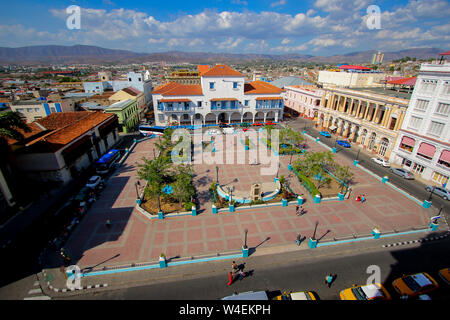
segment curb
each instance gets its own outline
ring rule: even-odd
[[[46,281],[45,283],[47,288],[51,291],[53,292],[60,293],[64,293],[78,291],[90,289],[94,289],[108,287],[108,285],[107,283],[91,285],[82,286],[78,288],[61,288],[63,289],[56,288],[51,285],[49,281]],[[42,273],[45,278],[47,274],[45,270],[42,270]]]
[[[382,245],[383,248],[392,247],[396,246],[405,245],[417,243],[423,243],[432,241],[441,240],[448,237],[450,234],[450,232],[448,232],[444,235],[434,237],[426,238],[415,240],[408,241],[402,242],[393,243],[384,245]]]

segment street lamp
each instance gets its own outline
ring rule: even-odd
[[[138,186],[140,186],[140,181],[136,181],[135,184],[137,197],[135,198],[139,198],[139,190]]]
[[[428,199],[428,201],[431,201],[432,199],[433,190],[434,189],[430,188],[430,195]]]
[[[219,169],[217,165],[216,167],[216,183],[218,184],[219,183],[218,178],[218,173]]]
[[[247,237],[248,229],[243,230],[245,231],[244,245],[243,248],[246,249],[247,249]]]
[[[358,160],[359,159],[360,149],[358,149],[357,156],[356,155],[356,160]]]

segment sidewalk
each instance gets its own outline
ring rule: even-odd
[[[137,271],[127,271],[127,269],[118,269],[109,274],[81,277],[81,290],[71,290],[67,288],[67,281],[60,269],[56,268],[43,270],[38,276],[42,288],[45,294],[51,297],[65,297],[94,292],[176,281],[180,279],[197,279],[213,275],[223,274],[225,284],[226,274],[231,270],[231,262],[235,260],[238,265],[244,263],[247,270],[256,269],[260,266],[285,265],[300,260],[306,263],[312,260],[320,258],[331,258],[335,256],[350,255],[390,249],[392,241],[403,243],[409,248],[421,246],[423,242],[415,242],[420,238],[424,239],[430,235],[422,234],[356,242],[335,246],[329,246],[313,249],[308,248],[307,240],[303,241],[300,247],[294,243],[275,247],[257,248],[254,253],[247,258],[242,258],[242,254],[238,252],[207,262],[202,262],[198,259],[172,267],[169,261],[168,268],[154,268]]]

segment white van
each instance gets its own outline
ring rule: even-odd
[[[264,291],[256,291],[258,292],[248,291],[250,292],[246,292],[240,293],[236,295],[228,296],[221,299],[222,300],[269,300],[269,299],[266,292]]]
[[[234,128],[223,128],[223,133],[226,134],[234,134]]]

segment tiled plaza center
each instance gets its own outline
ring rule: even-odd
[[[99,200],[95,203],[72,235],[67,246],[75,262],[81,267],[95,266],[103,262],[102,266],[127,264],[156,261],[162,252],[169,258],[196,256],[239,251],[243,243],[244,230],[248,229],[247,245],[251,248],[273,247],[293,244],[299,232],[302,236],[310,237],[313,233],[317,222],[316,238],[325,241],[356,235],[368,235],[376,225],[384,233],[422,227],[426,227],[433,213],[429,211],[399,192],[387,186],[337,153],[335,159],[337,163],[351,166],[354,174],[351,197],[346,201],[325,201],[317,205],[307,194],[305,208],[308,212],[302,216],[296,216],[294,205],[246,209],[216,214],[212,214],[208,190],[212,181],[216,181],[216,164],[194,164],[195,184],[200,203],[199,216],[183,216],[149,220],[135,209],[136,191],[135,187],[137,166],[143,157],[152,158],[155,140],[147,140],[137,144],[123,165],[113,174]],[[260,166],[245,164],[219,164],[219,183],[233,185],[236,190],[248,190],[252,183],[273,181],[277,173],[265,176],[260,174]],[[306,192],[288,170],[289,156],[282,156],[280,163],[279,176],[283,175],[289,179],[291,188],[298,193]],[[308,139],[308,151],[326,151],[323,147]],[[359,194],[366,194],[367,199],[366,203],[358,203],[353,199]],[[113,225],[108,229],[104,223],[108,217]]]

